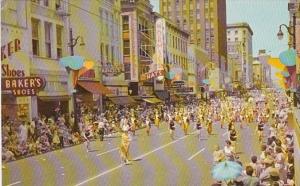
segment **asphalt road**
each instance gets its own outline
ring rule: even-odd
[[[176,131],[176,139],[172,140],[169,135],[167,126],[163,124],[160,129],[152,127],[151,132],[151,136],[147,136],[144,129],[137,131],[137,136],[133,137],[130,149],[130,154],[132,161],[130,165],[125,165],[121,163],[118,148],[120,141],[120,137],[110,138],[106,138],[103,143],[97,140],[91,143],[93,151],[87,152],[83,144],[33,157],[28,158],[8,163],[2,171],[2,185],[46,186],[47,185],[52,186],[56,185],[60,186],[87,185],[108,185],[112,186],[125,185],[136,186],[149,185],[197,185],[206,186],[210,185],[213,181],[210,171],[211,171],[213,158],[212,155],[215,145],[219,144],[222,148],[227,137],[226,129],[221,129],[218,124],[214,124],[213,129],[213,135],[209,136],[204,129],[202,135],[200,142],[193,128],[189,128],[189,135],[184,136],[181,128],[177,126]],[[258,137],[255,132],[255,124],[251,124],[243,129],[236,127],[238,131],[238,138],[237,151],[242,162],[249,162],[251,155],[259,155],[260,146],[258,142]]]

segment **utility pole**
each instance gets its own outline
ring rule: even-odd
[[[81,43],[80,44],[81,46],[84,45],[83,40],[81,36],[79,36],[75,38],[73,38],[72,28],[70,28],[69,31],[69,41],[68,45],[70,48],[70,55],[73,56],[74,56],[74,48],[77,44],[79,39],[81,39]],[[72,93],[73,102],[74,110],[74,122],[75,130],[77,131],[79,130],[78,121],[78,117],[80,116],[77,108],[76,95],[76,84]],[[67,70],[70,76],[71,69],[68,66],[67,69]]]

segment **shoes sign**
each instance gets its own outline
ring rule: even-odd
[[[26,77],[25,74],[26,74],[24,69],[16,69],[13,67],[9,63],[7,64],[1,64],[1,74],[2,78],[1,80],[2,90],[6,90],[11,91],[14,96],[32,96],[36,95],[38,90],[42,89],[45,85],[45,81],[43,78],[34,76],[35,77]],[[2,46],[1,49],[1,59],[5,60],[8,59],[21,50],[20,40],[16,39],[15,40],[10,42],[7,44]]]

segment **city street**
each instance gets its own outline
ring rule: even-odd
[[[1,0],[1,178],[3,186],[187,186],[300,186],[300,69],[300,0],[127,0]]]
[[[120,138],[106,138],[104,142],[96,141],[92,142],[92,152],[87,153],[83,144],[37,156],[24,159],[8,163],[3,171],[3,185],[208,185],[213,182],[211,174],[212,163],[213,159],[212,155],[215,145],[219,143],[222,148],[227,137],[226,129],[221,129],[219,125],[215,124],[213,128],[213,134],[209,137],[206,131],[202,130],[203,134],[200,141],[190,127],[190,135],[184,136],[181,129],[177,127],[175,140],[171,140],[166,125],[157,130],[156,127],[152,127],[151,136],[147,136],[144,129],[138,131],[131,144],[130,151],[130,156],[132,160],[130,165],[121,164],[118,146],[120,142]],[[251,155],[259,155],[259,145],[255,131],[255,124],[252,124],[243,129],[237,127],[238,137],[237,151],[242,162],[249,162]]]

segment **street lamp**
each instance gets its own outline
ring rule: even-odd
[[[80,40],[80,46],[84,46],[85,44],[82,36],[79,36],[75,38],[73,38],[72,28],[70,28],[69,31],[69,41],[68,45],[70,48],[70,55],[73,56],[74,56],[74,47],[78,44],[79,38]],[[78,129],[78,117],[77,110],[76,93],[76,89],[74,86],[74,91],[72,91],[73,102],[74,108],[74,125],[76,128],[77,131]],[[67,68],[67,72],[70,74],[71,69],[68,66]]]
[[[287,30],[290,36],[291,35],[293,38],[293,47],[295,50],[296,46],[296,37],[295,39],[296,35],[295,33],[296,23],[296,16],[294,12],[293,17],[293,19],[292,26],[287,26],[286,24],[282,24],[279,26],[279,30],[277,34],[278,39],[281,40],[282,40],[284,35],[281,28],[282,28],[283,25]]]
[[[293,49],[296,49],[296,15],[295,13],[293,14],[292,25],[290,26],[285,25],[287,24],[281,24],[279,27],[279,32],[277,34],[278,39],[280,40],[282,39],[284,34],[283,33],[281,29],[282,26],[284,26],[287,30],[289,34],[289,35],[293,37]],[[294,105],[297,106],[297,103],[295,91],[293,95],[294,99]]]

